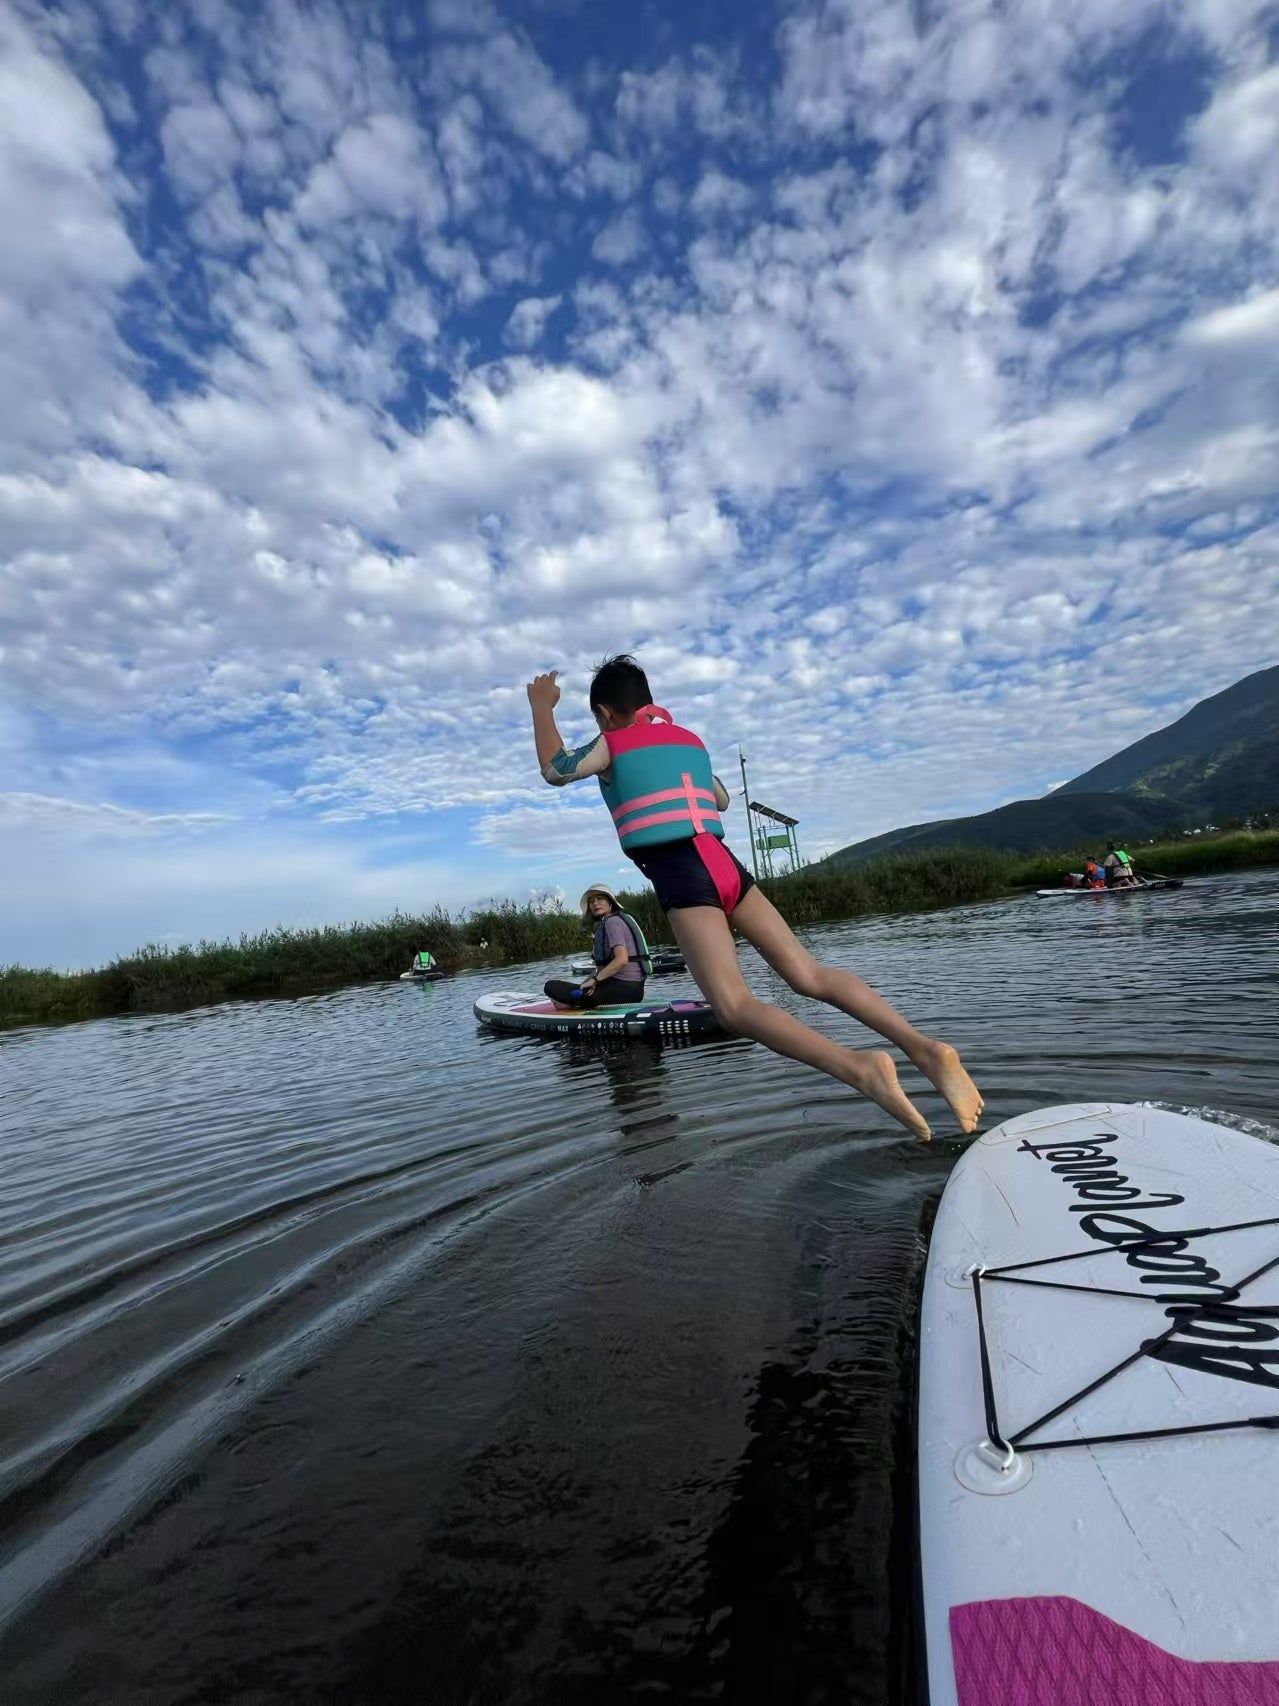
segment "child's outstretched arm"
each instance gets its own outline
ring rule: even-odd
[[[560,699],[560,690],[557,680],[558,671],[554,670],[539,675],[526,687],[531,708],[536,748],[539,768],[544,769],[565,747],[554,718],[554,709]]]
[[[560,695],[555,671],[535,677],[527,689],[532,712],[538,763],[544,780],[554,787],[605,774],[611,764],[611,756],[602,735],[597,735],[584,746],[571,751],[566,748],[554,719],[553,711]]]

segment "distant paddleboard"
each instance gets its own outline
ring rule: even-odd
[[[927,1265],[920,1346],[919,1483],[921,1558],[930,1706],[1031,1706],[1131,1702],[1136,1706],[1279,1706],[1279,1147],[1206,1121],[1134,1105],[1052,1107],[1010,1121],[975,1140],[951,1174],[936,1218]]]
[[[1128,895],[1155,890],[1181,889],[1185,882],[1180,879],[1150,879],[1136,884],[1111,888],[1060,887],[1039,889],[1035,892],[1039,898],[1062,896],[1077,898]]]
[[[656,976],[685,971],[686,964],[683,954],[674,949],[653,949],[652,954],[653,970],[652,975]],[[596,969],[595,961],[589,956],[581,956],[573,959],[570,963],[570,970],[575,975],[588,975]]]
[[[709,1004],[703,1001],[677,1001],[665,1004],[641,1003],[576,1011],[561,1008],[545,997],[530,993],[497,992],[480,997],[474,1004],[475,1017],[483,1024],[501,1030],[535,1032],[561,1036],[675,1038],[717,1033],[721,1030]]]

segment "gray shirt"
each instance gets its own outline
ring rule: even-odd
[[[610,914],[596,925],[593,956],[597,966],[603,966],[610,961],[616,948],[623,947],[628,955],[628,962],[622,969],[615,973],[610,981],[625,982],[643,982],[643,972],[636,957],[637,945],[632,932],[626,921],[616,914]]]

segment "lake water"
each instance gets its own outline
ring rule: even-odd
[[[422,987],[378,984],[317,997],[0,1035],[0,1673],[6,1706],[29,1702],[590,1703],[653,1699],[883,1706],[914,1701],[910,1412],[919,1285],[928,1220],[961,1143],[915,1144],[849,1091],[746,1043],[590,1046],[478,1033],[470,1005],[488,987],[539,988],[550,964]],[[988,1124],[1055,1101],[1157,1100],[1279,1137],[1279,874],[1268,872],[1138,896],[993,904],[809,930],[813,950],[866,976],[922,1026],[958,1044],[986,1096]],[[871,1042],[851,1021],[795,998],[745,949],[751,984],[846,1041]],[[921,1100],[940,1135],[946,1111],[932,1094]]]

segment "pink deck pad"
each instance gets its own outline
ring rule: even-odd
[[[1251,1662],[1192,1661],[1176,1657],[1077,1600],[1065,1596],[1020,1598],[971,1603],[950,1609],[950,1628],[959,1706],[1279,1706],[1279,1661]]]

